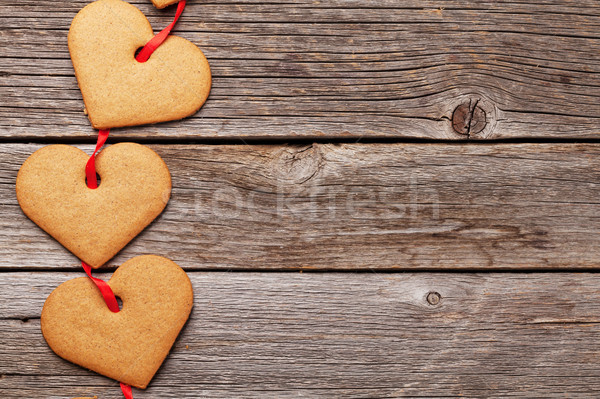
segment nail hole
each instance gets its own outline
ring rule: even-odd
[[[429,292],[426,299],[430,306],[438,306],[441,301],[441,296],[439,293],[435,292]]]
[[[98,173],[96,173],[97,186],[99,187],[101,182],[101,179]],[[90,187],[89,186],[87,180],[87,176],[85,179],[86,186]]]
[[[25,323],[29,322],[29,318],[28,317],[24,317],[20,320],[24,323]]]

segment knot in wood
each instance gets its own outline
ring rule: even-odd
[[[290,146],[284,149],[279,155],[276,166],[278,179],[296,184],[302,184],[313,178],[318,172],[322,164],[321,154],[316,145],[308,145],[310,146],[300,147]]]
[[[429,292],[426,299],[429,304],[433,306],[437,306],[441,301],[441,296],[439,293],[435,292]]]
[[[477,134],[483,131],[487,124],[486,112],[479,106],[479,100],[470,100],[460,105],[454,110],[452,118],[452,124],[453,128],[457,133],[468,136]]]

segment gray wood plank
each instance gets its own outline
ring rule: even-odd
[[[597,1],[503,1],[497,2],[463,1],[399,1],[348,0],[276,2],[237,1],[190,2],[175,32],[203,48],[213,68],[214,84],[210,99],[198,114],[185,120],[152,126],[120,129],[115,133],[128,138],[154,138],[167,137],[249,139],[304,137],[375,137],[453,139],[491,139],[524,137],[599,138],[600,125],[600,6]],[[66,36],[72,17],[89,1],[0,1],[0,137],[82,138],[94,135],[85,115],[67,49]],[[452,129],[452,114],[459,105],[476,104],[485,112],[487,124],[483,131],[465,136]],[[135,1],[157,29],[172,19],[173,9],[156,10],[149,1]]]
[[[482,144],[460,145],[436,144],[317,144],[305,146],[152,145],[170,168],[174,186],[172,198],[163,214],[106,266],[113,267],[136,255],[150,253],[167,256],[188,270],[201,269],[275,270],[306,269],[334,270],[405,269],[550,269],[598,268],[600,256],[600,144],[561,143],[557,144]],[[0,144],[0,157],[0,269],[80,269],[77,259],[25,217],[18,206],[14,189],[16,174],[23,161],[41,145]]]
[[[600,286],[594,273],[461,273],[345,274],[335,273],[218,273],[190,272],[195,292],[195,306],[191,317],[168,358],[146,392],[136,390],[134,398],[293,397],[594,397],[600,389],[598,359],[600,348],[598,341],[600,305],[597,296]],[[121,398],[117,383],[61,360],[48,349],[39,330],[39,317],[44,300],[56,285],[84,273],[37,272],[0,274],[0,396],[7,399],[21,397],[65,398],[80,395],[98,395],[102,398]],[[435,307],[426,300],[432,291],[442,298]]]

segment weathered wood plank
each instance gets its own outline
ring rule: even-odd
[[[486,113],[487,127],[470,138],[560,137],[599,138],[600,123],[600,6],[597,1],[513,1],[491,2],[459,1],[411,1],[333,0],[326,2],[300,0],[288,3],[257,1],[190,2],[176,32],[201,46],[210,60],[215,79],[210,99],[198,114],[185,120],[148,127],[120,129],[116,133],[122,137],[259,138],[272,137],[409,137],[444,139],[462,139],[466,137],[453,131],[450,119],[457,105],[477,102]],[[0,1],[0,137],[61,137],[80,138],[94,135],[83,112],[83,105],[68,55],[66,37],[72,17],[89,1]],[[157,11],[148,1],[134,1],[157,28],[166,25],[174,10]]]
[[[399,274],[223,273],[190,272],[195,292],[195,305],[191,318],[166,361],[147,391],[135,391],[135,398],[258,397],[437,397],[550,397],[591,397],[600,390],[598,355],[600,350],[598,341],[600,304],[596,299],[600,286],[595,274],[581,273],[488,274],[416,273]],[[60,283],[83,273],[36,272],[32,273],[2,273],[0,281],[0,375],[0,396],[4,398],[31,397],[71,397],[79,395],[97,395],[104,399],[121,397],[116,383],[61,360],[48,349],[40,332],[38,320],[45,297]],[[426,299],[431,292],[439,293],[441,301],[433,307]]]
[[[174,187],[171,201],[162,215],[108,264],[113,267],[138,254],[154,253],[169,257],[187,269],[322,269],[326,270],[411,269],[513,269],[597,268],[600,263],[600,144],[493,144],[452,145],[442,144],[316,144],[308,146],[270,146],[152,145],[170,167]],[[0,268],[80,268],[78,260],[22,215],[13,188],[17,172],[24,159],[42,145],[2,144],[0,148],[0,247]]]

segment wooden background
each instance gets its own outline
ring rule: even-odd
[[[183,121],[114,130],[108,142],[133,141],[149,145],[165,159],[173,176],[173,197],[164,213],[107,265],[103,278],[124,261],[138,254],[153,253],[168,256],[187,270],[196,291],[193,314],[162,368],[146,391],[135,390],[134,398],[331,397],[596,397],[600,391],[600,280],[596,273],[600,265],[600,7],[599,1],[458,1],[337,0],[281,2],[242,0],[208,3],[191,0],[174,32],[196,43],[207,54],[213,73],[213,90],[201,112]],[[59,283],[83,275],[77,259],[34,225],[21,212],[14,193],[15,173],[34,150],[49,144],[70,143],[90,152],[96,136],[86,117],[66,45],[69,22],[88,1],[0,0],[0,398],[122,397],[117,383],[61,360],[47,348],[38,324],[44,300]],[[156,10],[149,1],[135,0],[157,30],[170,22],[175,9]]]

